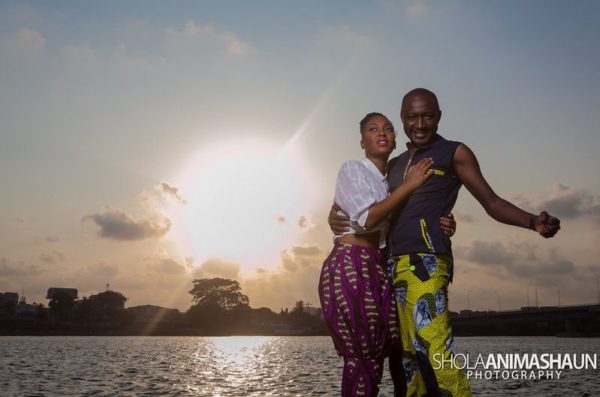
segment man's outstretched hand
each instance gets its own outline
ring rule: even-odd
[[[560,220],[544,211],[542,211],[537,217],[534,224],[534,228],[542,237],[548,238],[553,237],[560,229]]]

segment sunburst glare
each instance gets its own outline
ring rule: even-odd
[[[258,267],[272,267],[280,252],[294,242],[301,231],[298,220],[308,212],[311,196],[308,169],[296,147],[288,145],[282,147],[258,140],[222,142],[203,149],[185,164],[176,180],[187,203],[172,208],[173,234],[183,253],[194,256],[197,263],[211,257],[228,258],[242,265],[242,271],[248,271]]]

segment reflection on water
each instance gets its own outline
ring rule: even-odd
[[[315,394],[331,395],[337,393],[338,379],[337,356],[330,347],[328,338],[246,337],[203,338],[193,354],[192,359],[197,368],[196,376],[189,380],[189,391],[193,386],[200,395],[225,396],[246,395],[269,396]],[[314,353],[326,353],[320,357]],[[199,382],[203,385],[198,387]]]
[[[273,337],[250,336],[240,337],[0,337],[0,395],[5,396],[253,396],[340,395],[341,362],[328,337]],[[522,395],[536,396],[593,395],[600,387],[597,371],[573,371],[564,373],[560,380],[516,381],[472,381],[475,395],[491,396]],[[456,350],[472,354],[533,352],[600,353],[600,339],[514,338],[456,338]],[[381,395],[391,396],[393,392],[389,375],[385,373]]]

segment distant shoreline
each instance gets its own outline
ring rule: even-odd
[[[246,309],[239,311],[225,312],[229,317],[218,317],[220,312],[207,312],[198,317],[201,321],[195,321],[175,310],[149,306],[142,308],[141,314],[134,315],[135,308],[119,311],[122,315],[86,321],[61,321],[55,318],[40,318],[35,315],[12,315],[0,316],[0,335],[5,336],[329,336],[328,332],[319,313],[310,315],[301,310],[276,314],[267,309]],[[547,336],[584,338],[593,338],[600,337],[600,305],[587,305],[552,307],[525,307],[518,310],[477,312],[464,310],[460,313],[452,313],[451,321],[454,335],[459,337],[480,336]]]

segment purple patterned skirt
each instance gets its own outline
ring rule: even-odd
[[[379,359],[385,357],[390,344],[399,344],[399,329],[392,285],[380,250],[343,243],[335,243],[333,250],[323,264],[319,285],[319,294],[325,320],[339,355],[361,359]]]

